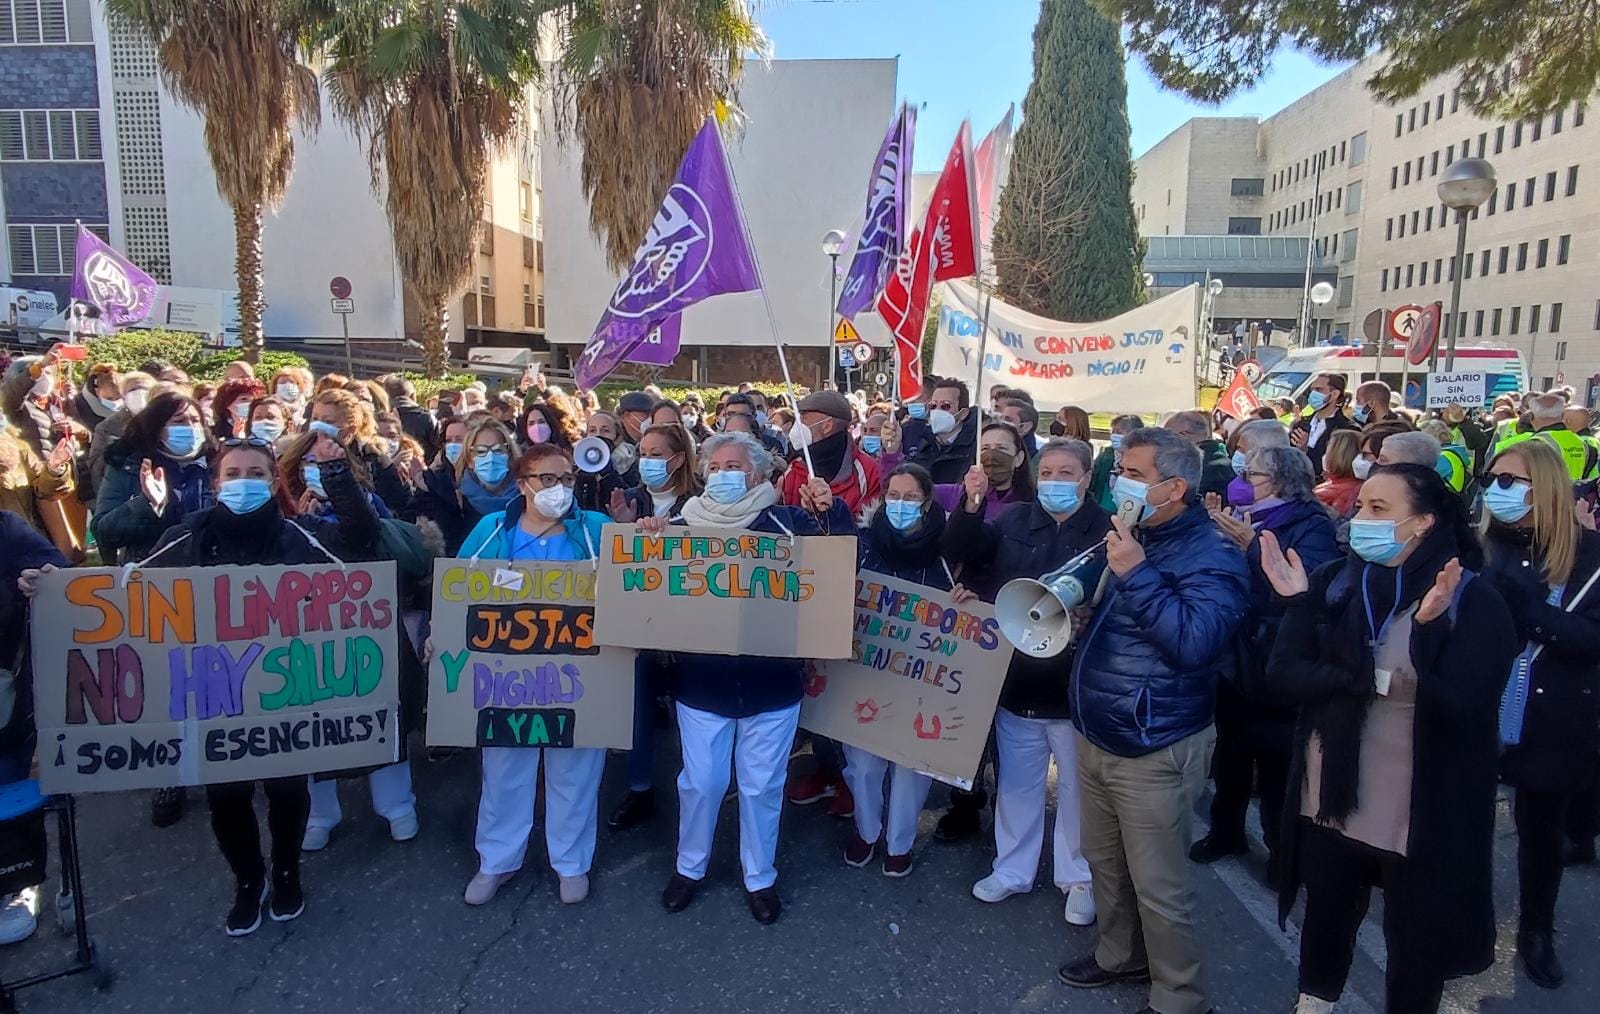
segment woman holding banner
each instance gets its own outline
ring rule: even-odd
[[[546,801],[545,835],[550,864],[558,875],[561,902],[575,905],[587,897],[597,829],[598,795],[606,750],[593,748],[486,747],[482,749],[482,787],[474,839],[481,865],[464,892],[464,902],[475,906],[487,904],[523,865],[532,828],[542,760]],[[605,516],[575,507],[573,490],[577,477],[569,451],[552,443],[533,445],[517,458],[513,469],[515,494],[501,513],[484,515],[462,545],[460,555],[474,560],[555,561],[595,560]],[[481,422],[472,427],[479,435],[487,431]]]
[[[1005,422],[990,422],[983,427],[980,442],[979,461],[988,485],[988,493],[984,501],[984,522],[993,521],[1016,503],[1032,503],[1035,497],[1032,462],[1025,446],[1024,438],[1014,426]],[[962,483],[939,484],[933,487],[935,500],[947,512],[955,510],[966,493]]]
[[[662,895],[663,906],[673,913],[691,904],[707,870],[719,811],[727,789],[731,765],[738,779],[742,876],[751,913],[763,925],[777,920],[781,910],[774,865],[788,757],[798,723],[805,676],[803,661],[791,658],[680,653],[673,683],[684,766],[678,780],[680,815],[676,868]],[[766,479],[773,469],[770,453],[758,439],[743,433],[723,432],[710,437],[701,448],[706,490],[686,501],[680,516],[687,524],[794,536],[853,532],[851,517],[824,480],[814,477],[800,490],[801,507],[780,506],[777,491]],[[667,526],[667,518],[651,517],[639,521],[645,531],[658,534]]]

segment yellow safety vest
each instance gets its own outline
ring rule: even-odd
[[[1538,437],[1546,438],[1561,452],[1573,482],[1582,480],[1595,469],[1591,462],[1597,452],[1582,437],[1564,428],[1528,433],[1513,434],[1500,441],[1493,451],[1497,455],[1506,449],[1524,441]]]
[[[1600,438],[1593,435],[1579,434],[1579,438],[1590,448],[1589,468],[1580,478],[1586,481],[1600,476]]]
[[[1464,447],[1456,446],[1445,446],[1440,453],[1440,460],[1449,468],[1449,474],[1443,477],[1453,491],[1460,493],[1464,490],[1468,472],[1466,462],[1467,451]]]

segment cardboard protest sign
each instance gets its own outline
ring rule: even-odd
[[[1480,369],[1450,372],[1429,372],[1427,380],[1427,396],[1426,407],[1430,409],[1447,407],[1453,404],[1467,408],[1484,407],[1488,404],[1490,383],[1487,373]]]
[[[394,762],[399,748],[399,619],[394,562],[347,565],[151,568],[125,575],[117,568],[66,569],[43,574],[31,613],[41,787],[44,792],[85,792],[205,784],[331,771]]]
[[[462,746],[631,748],[634,699],[634,651],[601,647],[594,641],[595,571],[591,562],[501,561],[438,560],[434,577],[427,741],[429,745]]]
[[[956,605],[949,593],[863,569],[855,581],[854,610],[854,649],[848,661],[817,662],[818,677],[809,681],[800,717],[800,726],[966,788],[977,771],[1013,649],[1002,636],[991,605],[976,600]]]
[[[857,546],[854,537],[774,535],[730,528],[673,526],[654,537],[631,525],[606,525],[601,542],[595,637],[602,645],[717,654],[839,659],[850,656],[851,594]]]

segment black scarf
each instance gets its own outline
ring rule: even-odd
[[[1380,627],[1392,611],[1398,615],[1415,605],[1432,587],[1438,574],[1451,559],[1463,554],[1454,532],[1438,523],[1399,568],[1370,564],[1351,552],[1342,570],[1332,579],[1325,596],[1322,647],[1330,661],[1345,674],[1345,684],[1322,703],[1306,708],[1310,727],[1320,738],[1323,751],[1320,792],[1315,811],[1318,821],[1343,821],[1357,806],[1361,735],[1368,710],[1375,695],[1374,656],[1370,642],[1378,635],[1368,622],[1369,601],[1372,621]]]
[[[236,514],[220,503],[208,512],[203,530],[195,534],[200,540],[201,560],[208,564],[261,565],[281,564],[285,561],[273,558],[273,548],[279,535],[283,519],[276,496],[255,510],[244,514]]]
[[[809,448],[811,460],[816,469],[812,474],[823,479],[831,484],[841,478],[841,473],[846,457],[850,454],[851,446],[848,432],[842,430],[814,442]]]
[[[900,532],[889,522],[886,511],[880,507],[869,521],[869,534],[878,556],[889,570],[897,573],[913,569],[926,569],[932,567],[940,558],[940,542],[946,526],[946,512],[939,504],[930,500],[926,503],[920,526],[910,532]]]

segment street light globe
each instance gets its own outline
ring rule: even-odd
[[[1147,272],[1143,274],[1143,281],[1146,287],[1154,287],[1155,279],[1153,274]]]
[[[1310,295],[1312,302],[1320,306],[1329,302],[1333,299],[1335,292],[1334,286],[1327,282],[1319,282],[1311,288]]]
[[[1466,158],[1453,163],[1443,173],[1437,188],[1437,193],[1442,203],[1452,209],[1464,211],[1478,207],[1495,192],[1497,181],[1493,166],[1486,160],[1479,158]]]
[[[1209,282],[1208,289],[1209,293],[1213,296],[1220,295],[1225,287],[1221,279],[1214,279]]]
[[[846,237],[842,231],[833,228],[825,234],[822,240],[822,250],[825,256],[832,257],[838,256],[843,249]]]

